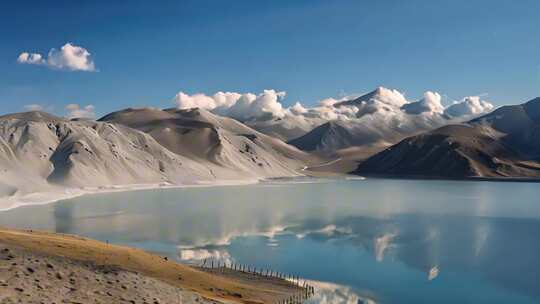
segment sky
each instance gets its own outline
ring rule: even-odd
[[[19,112],[36,105],[61,116],[67,111],[91,111],[97,117],[118,109],[144,106],[173,107],[177,92],[214,94],[219,91],[257,94],[268,88],[287,93],[281,102],[288,107],[298,101],[311,106],[323,99],[367,92],[379,86],[399,89],[408,99],[417,100],[428,90],[439,92],[447,102],[478,94],[496,106],[521,103],[540,95],[540,0],[467,0],[295,1],[205,1],[31,1],[3,1],[0,10],[0,113]]]

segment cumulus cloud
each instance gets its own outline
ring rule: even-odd
[[[371,100],[375,100],[382,103],[393,106],[400,107],[409,102],[402,93],[397,90],[382,87],[378,87],[374,92],[368,94]]]
[[[283,117],[286,112],[279,101],[285,97],[286,93],[273,90],[264,90],[261,94],[257,95],[249,93],[219,92],[211,96],[199,93],[192,95],[180,92],[174,97],[174,101],[179,108],[193,108],[195,107],[210,110],[221,115],[243,120],[258,118],[266,116],[275,117]]]
[[[341,101],[333,98],[326,98],[320,101],[319,100],[319,105],[323,107],[328,107],[332,106],[337,103]]]
[[[379,87],[373,91],[356,98],[341,101],[333,104],[333,106],[337,108],[348,107],[356,107],[355,112],[357,118],[360,118],[366,115],[370,115],[379,112],[386,112],[391,113],[408,103],[403,94],[397,90],[384,88],[385,87]]]
[[[86,71],[91,72],[96,71],[95,64],[88,50],[80,46],[75,45],[71,43],[67,43],[58,50],[53,48],[49,52],[46,59],[40,53],[33,53],[23,52],[18,56],[17,61],[22,64],[42,65],[53,69],[75,71]]]
[[[25,64],[44,64],[45,62],[41,55],[36,53],[32,53],[24,52],[20,54],[17,60],[17,62]]]
[[[444,113],[444,107],[441,102],[441,94],[435,92],[428,91],[424,93],[424,97],[420,100],[416,102],[407,103],[402,106],[402,108],[406,113],[411,114],[419,114],[427,112],[438,113]]]
[[[189,95],[183,92],[179,92],[174,98],[175,103],[177,104],[178,108],[200,108],[210,110],[212,110],[220,106],[225,106],[230,107],[243,96],[241,94],[233,92],[218,92],[212,96],[208,96],[200,93],[192,95]]]
[[[308,112],[308,111],[300,102],[296,102],[290,109],[291,113],[295,114],[296,115],[300,115]]]
[[[366,94],[339,98],[328,98],[321,100],[315,107],[308,107],[299,102],[290,107],[284,107],[281,103],[287,93],[274,90],[266,90],[258,94],[251,93],[219,92],[213,95],[208,95],[200,93],[192,95],[180,92],[174,97],[174,101],[179,108],[188,108],[197,107],[209,110],[216,114],[233,118],[244,122],[256,129],[279,132],[280,138],[287,140],[297,137],[302,132],[306,132],[329,121],[346,121],[348,126],[356,129],[355,133],[361,133],[367,142],[375,142],[381,138],[385,138],[397,132],[401,134],[411,134],[415,132],[429,130],[456,121],[462,121],[491,110],[494,106],[478,97],[468,97],[447,107],[442,104],[442,99],[439,93],[431,91],[425,92],[419,101],[410,101],[406,99],[405,95],[397,90],[380,87]]]
[[[91,119],[95,118],[95,107],[92,105],[87,105],[83,107],[82,107],[78,104],[69,104],[65,107],[66,113],[66,117],[70,119],[77,118],[87,118]]]
[[[444,113],[448,115],[453,117],[470,116],[478,115],[493,110],[494,106],[490,103],[486,101],[481,100],[479,96],[470,96],[466,97],[460,101],[456,101],[451,105],[444,110]]]

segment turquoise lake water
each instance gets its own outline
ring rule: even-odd
[[[0,213],[0,225],[76,234],[114,243],[138,247],[188,263],[198,264],[205,260],[240,263],[296,275],[311,281],[318,292],[309,302],[319,303],[540,303],[540,184],[532,183],[396,180],[375,179],[359,180],[274,180],[255,185],[150,190],[90,195],[46,205],[23,207]]]

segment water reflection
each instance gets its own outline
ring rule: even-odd
[[[325,304],[374,304],[377,302],[375,300],[366,296],[361,296],[354,291],[351,287],[326,282],[314,281],[309,281],[308,284],[315,287],[316,293],[307,301],[304,303],[314,303]]]
[[[73,210],[73,205],[69,204],[53,204],[55,224],[54,231],[60,233],[68,233],[72,231],[75,225],[74,221]]]
[[[536,200],[537,184],[519,184],[399,181],[367,180],[295,184],[279,183],[252,186],[148,191],[89,196],[65,201],[54,205],[27,207],[0,213],[0,224],[6,226],[53,230],[58,232],[79,234],[103,240],[139,247],[193,263],[199,263],[206,259],[229,263],[235,262],[297,274],[309,280],[332,283],[312,300],[318,303],[376,302],[381,303],[410,302],[493,302],[532,303],[540,301],[540,263],[536,258],[540,253],[540,243],[536,240],[540,230],[540,207]],[[515,193],[519,193],[520,200],[516,201]]]
[[[207,262],[209,263],[214,262],[216,265],[225,264],[231,265],[234,260],[227,250],[228,249],[222,248],[209,248],[205,249],[179,249],[179,259],[184,262],[195,265],[200,265]]]
[[[404,215],[389,219],[378,219],[363,217],[349,217],[337,219],[333,224],[319,222],[318,228],[315,224],[316,220],[308,220],[303,226],[300,222],[293,226],[248,234],[228,235],[226,244],[207,244],[179,250],[179,259],[199,262],[205,259],[214,259],[220,262],[231,262],[235,260],[227,248],[233,246],[237,248],[244,242],[256,236],[267,238],[266,242],[272,241],[287,246],[292,236],[297,240],[308,240],[330,245],[334,251],[343,250],[343,246],[347,246],[353,250],[365,250],[378,264],[388,259],[390,264],[404,263],[423,274],[423,279],[414,279],[408,283],[425,286],[421,281],[431,281],[443,275],[440,269],[444,269],[451,273],[445,280],[454,280],[456,276],[461,278],[451,283],[474,281],[480,277],[488,280],[502,288],[511,288],[535,298],[540,298],[540,291],[538,287],[540,269],[535,253],[540,253],[540,245],[535,240],[534,231],[540,231],[540,221],[528,219],[514,220],[495,218],[462,217],[450,216],[429,217],[414,215]],[[344,283],[353,283],[360,276],[356,273],[364,270],[359,267],[351,267],[352,260],[341,260],[335,266],[352,278]],[[369,258],[364,257],[362,263],[370,263]],[[288,259],[285,254],[276,259]],[[488,290],[493,286],[481,286]],[[265,254],[264,248],[256,247]],[[306,246],[306,252],[311,247]]]

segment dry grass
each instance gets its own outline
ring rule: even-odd
[[[163,281],[169,284],[193,291],[209,299],[225,302],[248,303],[272,303],[285,298],[298,291],[298,287],[281,281],[276,284],[254,280],[253,282],[247,281],[233,275],[222,276],[206,272],[172,261],[168,261],[161,257],[138,249],[108,244],[77,236],[37,231],[15,230],[0,228],[0,242],[17,246],[41,254],[67,258],[74,260],[88,262],[98,265],[106,265],[115,266],[121,269],[134,272]]]

